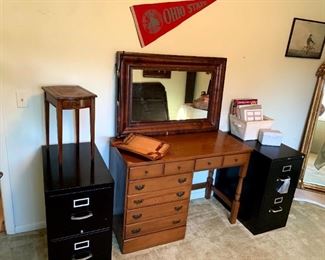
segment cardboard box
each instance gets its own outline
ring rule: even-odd
[[[281,145],[282,141],[282,134],[281,132],[277,130],[267,129],[260,129],[259,131],[258,140],[262,145],[279,146]]]
[[[258,138],[258,134],[260,129],[269,129],[271,128],[274,120],[266,116],[263,116],[263,120],[257,121],[246,121],[239,119],[236,117],[232,115],[230,115],[230,129],[232,134],[236,136],[245,141],[248,140],[257,140]]]

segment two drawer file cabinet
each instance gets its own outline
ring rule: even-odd
[[[91,154],[90,143],[83,143],[79,144],[63,144],[63,159],[61,167],[58,161],[58,145],[42,146],[44,182],[44,186],[46,209],[47,232],[48,248],[48,256],[50,260],[105,259],[111,259],[112,233],[112,217],[114,184],[113,180],[101,156],[96,147],[93,162],[91,159]]]
[[[262,145],[257,141],[246,141],[245,144],[253,148],[246,177],[245,179],[241,196],[241,204],[238,217],[242,224],[254,234],[258,234],[285,226],[287,221],[292,202],[297,185],[304,157],[301,153],[283,144],[280,146],[270,146]],[[231,169],[222,169],[217,171],[215,186],[228,194],[233,194],[237,175],[235,167]],[[218,195],[214,195],[218,200]]]

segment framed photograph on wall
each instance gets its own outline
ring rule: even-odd
[[[324,47],[325,39],[325,22],[316,21],[303,19],[299,18],[294,18],[290,34],[285,56],[288,57],[311,58],[316,59],[320,59]]]

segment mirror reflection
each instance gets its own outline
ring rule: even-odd
[[[151,70],[132,69],[132,114],[131,121],[135,122],[154,121],[197,119],[206,119],[207,115],[209,100],[209,87],[211,79],[211,73],[201,71],[197,72],[183,71],[157,70],[149,69]]]

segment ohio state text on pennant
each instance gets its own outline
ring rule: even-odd
[[[138,36],[140,41],[141,47],[143,47],[147,45],[161,36],[174,28],[184,21],[198,12],[209,5],[217,0],[191,0],[189,1],[169,2],[163,3],[151,4],[135,5],[130,7],[136,27]]]

